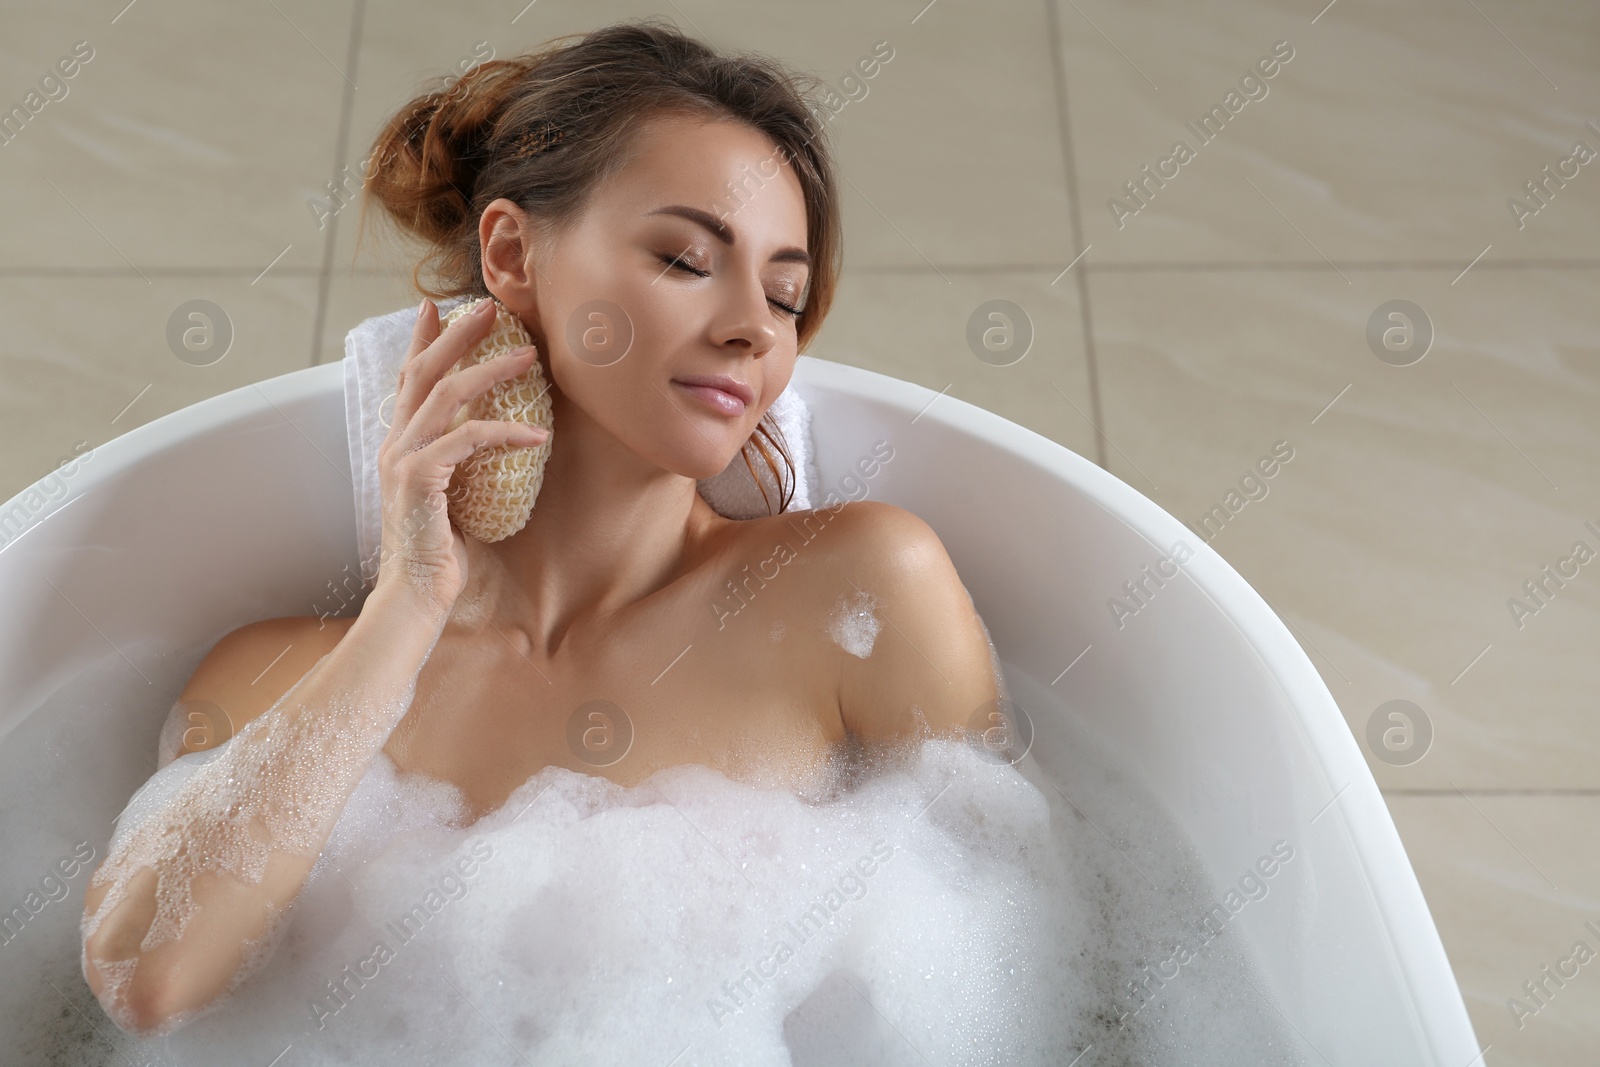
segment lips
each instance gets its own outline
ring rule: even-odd
[[[728,415],[740,415],[754,400],[754,392],[751,387],[727,375],[698,375],[675,378],[673,382],[703,400],[715,410]]]

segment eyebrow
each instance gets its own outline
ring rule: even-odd
[[[737,243],[734,234],[722,220],[708,212],[686,205],[673,204],[652,210],[645,215],[665,214],[677,216],[698,224],[706,229],[721,242],[731,247]],[[812,265],[811,258],[805,250],[791,245],[775,252],[771,258],[771,262],[797,262],[810,269]]]

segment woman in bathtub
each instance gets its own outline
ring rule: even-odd
[[[187,734],[183,754],[228,743],[123,835],[85,893],[83,970],[116,1023],[135,1033],[168,1033],[218,1002],[261,964],[349,797],[381,749],[399,766],[458,785],[474,818],[497,808],[529,777],[552,763],[633,786],[663,767],[699,762],[734,777],[786,787],[806,781],[845,738],[878,741],[957,732],[999,696],[987,635],[938,537],[914,514],[874,501],[736,522],[713,512],[696,489],[743,451],[773,457],[757,426],[790,379],[798,353],[816,333],[834,295],[840,244],[836,185],[820,124],[785,71],[759,57],[726,57],[656,24],[620,24],[534,55],[484,63],[398,112],[377,138],[367,196],[429,248],[437,296],[492,295],[523,322],[538,348],[445,374],[489,332],[494,315],[470,315],[442,330],[436,305],[423,300],[378,462],[384,511],[382,565],[358,616],[324,626],[315,616],[263,620],[225,635],[197,668],[180,699],[216,705],[228,726]],[[551,383],[555,434],[533,515],[518,533],[490,545],[462,535],[447,515],[445,492],[455,468],[484,446],[536,447],[546,432],[506,421],[450,422],[464,403],[537,360]],[[601,367],[570,350],[568,322],[597,299],[623,309],[634,335],[627,357]],[[626,755],[600,767],[568,741],[575,712],[614,708],[591,721],[594,729],[632,728]],[[778,577],[747,590],[742,570],[789,545]],[[857,640],[836,640],[840,603],[858,617]],[[743,608],[727,615],[730,582],[741,588]]]

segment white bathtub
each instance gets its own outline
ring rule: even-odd
[[[1235,924],[1254,949],[1278,1005],[1316,1063],[1469,1066],[1480,1053],[1456,981],[1405,853],[1369,770],[1329,691],[1283,623],[1237,572],[1173,517],[1105,470],[1045,438],[973,405],[871,372],[806,356],[797,365],[795,383],[812,408],[823,494],[885,439],[895,456],[866,482],[871,496],[911,509],[931,524],[946,545],[1009,668],[1020,668],[1082,714],[1099,741],[1132,768],[1193,840],[1215,884],[1230,885],[1277,839],[1292,843],[1297,860],[1274,884],[1280,904],[1242,909]],[[48,500],[44,481],[0,510],[0,681],[8,698],[0,718],[0,743],[16,744],[31,713],[93,668],[118,676],[128,697],[84,709],[84,727],[146,744],[199,657],[224,632],[258,618],[334,610],[329,584],[358,573],[340,365],[334,362],[245,387],[158,419],[96,449]],[[104,841],[112,818],[153,768],[153,752],[141,748],[116,767],[55,754],[70,787],[100,824],[57,828],[59,838]],[[1195,555],[1119,630],[1106,602],[1182,541]],[[1033,706],[1039,729],[1032,756],[1051,768],[1050,708]],[[55,908],[81,910],[82,876],[72,897]]]

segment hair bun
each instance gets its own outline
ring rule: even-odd
[[[430,244],[445,240],[467,220],[475,181],[487,158],[486,146],[497,121],[531,67],[530,57],[486,61],[416,97],[409,106],[390,119],[376,139],[368,186],[369,195],[383,203],[397,223],[410,234]]]

